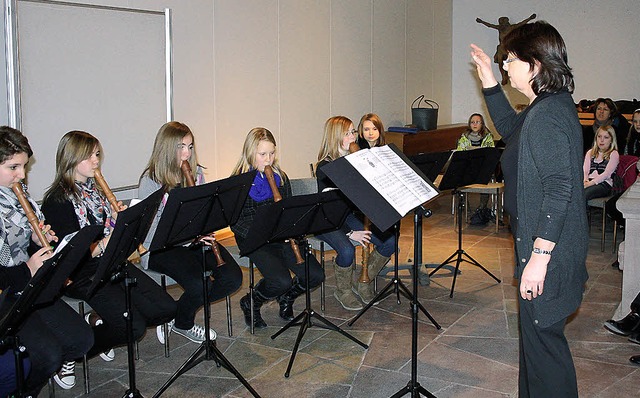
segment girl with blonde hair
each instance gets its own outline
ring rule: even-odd
[[[305,266],[297,264],[291,245],[284,242],[271,242],[249,253],[248,257],[256,265],[263,277],[253,288],[253,308],[251,304],[250,292],[239,301],[247,325],[251,327],[251,312],[254,316],[253,327],[262,328],[268,326],[260,314],[261,305],[272,299],[277,299],[280,308],[279,315],[285,320],[293,320],[293,304],[296,298],[305,292],[306,278],[309,278],[309,287],[314,288],[324,280],[324,272],[315,257],[309,255],[309,276],[305,272]],[[240,158],[231,175],[237,175],[257,169],[255,178],[236,224],[231,226],[237,243],[242,252],[249,230],[254,221],[259,208],[273,203],[273,193],[264,174],[265,166],[272,166],[279,193],[285,198],[292,196],[290,182],[278,163],[275,138],[267,128],[258,127],[251,130],[246,137]],[[291,278],[290,272],[294,272],[295,278]],[[304,253],[304,248],[300,246],[300,252]]]
[[[159,129],[148,164],[140,179],[138,193],[141,199],[146,198],[158,189],[163,189],[165,194],[144,243],[145,248],[150,246],[167,199],[173,189],[186,186],[186,181],[180,167],[184,160],[190,164],[196,186],[205,183],[202,167],[198,165],[193,134],[188,126],[181,122],[173,121],[165,124]],[[180,285],[184,291],[178,301],[175,319],[171,324],[172,331],[194,342],[201,342],[205,340],[205,328],[195,322],[196,311],[204,304],[202,269],[202,252],[197,245],[191,246],[175,246],[169,249],[154,252],[142,257],[143,267],[168,275]],[[218,267],[213,251],[205,251],[205,266],[211,273],[211,278],[207,278],[209,301],[213,303],[236,291],[242,283],[242,273],[237,263],[224,247],[218,244],[223,259],[225,264]],[[208,236],[201,239],[202,244],[211,245],[216,238]],[[157,328],[158,339],[163,343],[165,338],[162,328]],[[209,329],[209,338],[214,339],[218,336],[213,329]]]
[[[102,146],[97,138],[85,131],[70,131],[61,138],[56,153],[56,174],[52,184],[44,196],[42,210],[47,220],[62,237],[89,225],[100,225],[104,227],[104,237],[92,246],[82,265],[69,277],[72,282],[64,291],[67,296],[86,301],[95,312],[86,315],[85,319],[93,327],[95,342],[88,356],[98,355],[107,362],[114,359],[114,347],[127,343],[126,323],[121,311],[125,306],[125,283],[102,283],[91,296],[88,290],[98,269],[100,259],[110,240],[111,234],[117,222],[117,213],[127,208],[120,203],[117,209],[112,207],[95,181],[95,173],[102,163]],[[160,325],[171,320],[174,316],[176,308],[172,298],[146,274],[135,267],[129,267],[129,275],[137,280],[136,288],[132,290],[133,336],[137,340],[143,337],[147,327]],[[64,364],[62,371],[55,376],[56,382],[63,388],[67,389],[73,387],[76,378],[72,374],[76,362],[71,361]]]
[[[586,201],[594,198],[605,197],[610,194],[613,186],[613,175],[619,163],[619,156],[615,131],[612,125],[603,125],[598,128],[593,143],[592,148],[586,153],[583,166],[584,178],[585,197]]]
[[[375,249],[369,258],[368,269],[369,280],[373,281],[395,250],[395,235],[391,233],[382,233],[375,228],[371,231],[365,231],[363,223],[356,214],[357,210],[355,206],[346,219],[341,229],[317,235],[317,237],[328,243],[337,253],[335,261],[336,290],[333,295],[345,309],[355,311],[362,309],[362,305],[354,293],[355,292],[365,303],[369,303],[375,296],[374,286],[372,282],[367,283],[353,281],[353,270],[352,265],[355,259],[355,248],[350,241],[354,241],[364,246],[371,242],[375,245]],[[356,131],[351,120],[343,116],[336,116],[328,119],[325,124],[321,148],[318,155],[318,162],[316,166],[319,192],[335,186],[322,170],[323,166],[349,153],[349,145],[355,141]]]

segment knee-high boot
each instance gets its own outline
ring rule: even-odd
[[[280,309],[279,312],[279,316],[283,319],[288,321],[293,320],[293,304],[296,298],[305,293],[306,288],[302,285],[297,277],[294,277],[292,286],[287,292],[280,296],[276,300],[278,301]]]
[[[267,327],[266,323],[261,316],[260,309],[262,305],[270,299],[261,294],[257,289],[257,285],[253,290],[253,307],[251,307],[251,293],[249,293],[240,299],[240,306],[244,314],[245,322],[247,326],[251,326],[251,313],[253,312],[254,321],[253,324],[254,328],[258,329]]]
[[[334,263],[335,276],[336,278],[336,289],[334,293],[334,296],[345,309],[353,311],[361,310],[363,306],[355,295],[352,289],[353,273],[353,269],[351,266],[345,267],[341,267]]]
[[[364,302],[368,304],[375,296],[375,293],[373,281],[381,270],[387,263],[391,257],[386,257],[379,254],[377,250],[373,250],[369,258],[368,269],[368,275],[371,281],[372,282],[367,283],[363,283],[358,280],[356,292]]]

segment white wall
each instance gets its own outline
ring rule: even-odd
[[[563,37],[567,46],[569,64],[573,69],[576,86],[573,99],[577,102],[584,98],[610,97],[614,100],[640,98],[640,76],[637,69],[640,64],[640,54],[637,50],[631,33],[637,25],[638,0],[612,0],[604,2],[596,0],[568,1],[564,0],[539,0],[535,2],[523,0],[504,1],[500,0],[453,0],[453,30],[452,71],[453,75],[452,98],[452,120],[465,122],[471,113],[479,111],[486,114],[474,68],[470,63],[469,42],[481,46],[492,58],[498,41],[498,32],[474,21],[477,17],[497,25],[497,17],[508,16],[511,23],[517,23],[536,12],[538,20],[545,20],[555,26]],[[513,102],[526,102],[526,98],[508,87],[507,91]],[[499,72],[496,64],[494,68],[497,77]]]
[[[188,124],[196,136],[200,164],[207,166],[208,180],[227,177],[239,156],[244,138],[251,127],[262,126],[269,128],[277,138],[282,166],[292,178],[309,176],[309,163],[316,161],[324,120],[333,115],[340,114],[350,117],[356,124],[363,113],[372,112],[380,114],[386,126],[410,123],[410,104],[420,93],[436,100],[442,107],[440,123],[450,123],[451,87],[451,30],[452,0],[128,0],[84,0],[85,3],[159,10],[169,6],[173,12],[174,89],[174,118]],[[6,86],[0,85],[0,117],[6,121]],[[115,154],[109,153],[108,161],[118,161]],[[142,170],[132,170],[136,175]]]

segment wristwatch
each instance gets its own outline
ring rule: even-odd
[[[534,247],[533,249],[533,253],[537,254],[550,255],[553,253],[550,251],[541,249],[537,247]]]

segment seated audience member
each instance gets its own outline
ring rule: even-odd
[[[475,113],[470,116],[468,122],[468,126],[461,136],[458,140],[456,150],[466,150],[481,147],[495,147],[493,136],[486,126],[482,114]]]
[[[620,148],[620,153],[623,155],[631,155],[640,157],[640,109],[638,109],[633,112],[632,119],[632,123],[629,129],[627,137],[623,148]]]
[[[474,113],[469,118],[467,127],[458,140],[456,151],[462,151],[478,148],[491,147],[495,147],[495,145],[492,134],[486,127],[483,116],[478,113]],[[490,195],[488,194],[480,194],[480,203],[472,219],[472,224],[486,224],[490,219],[491,214],[483,215],[487,213],[479,213],[484,209],[486,209]]]
[[[618,165],[619,159],[615,132],[612,126],[606,125],[599,128],[593,142],[592,148],[586,153],[583,167],[584,175],[585,201],[595,198],[604,197],[609,195],[613,186],[613,175]]]
[[[640,291],[632,302],[630,306],[631,311],[622,319],[618,321],[609,320],[604,323],[604,328],[612,333],[623,336],[628,336],[628,340],[636,344],[640,344]],[[640,366],[640,355],[635,355],[629,358],[630,362]]]
[[[622,148],[625,142],[629,128],[629,122],[619,113],[615,104],[610,98],[598,98],[593,105],[594,123],[592,126],[583,126],[584,153],[588,150],[590,144],[593,140],[596,133],[599,127],[606,125],[612,126],[615,132],[617,139],[616,143],[618,148]]]

